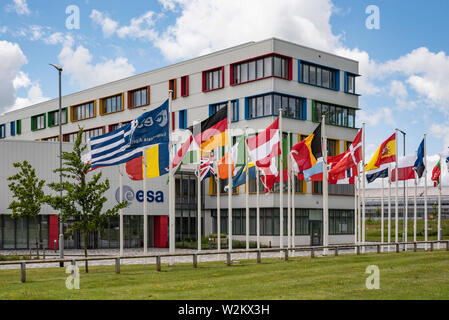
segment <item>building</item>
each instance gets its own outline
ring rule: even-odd
[[[12,149],[28,148],[24,141],[40,141],[37,148],[46,148],[62,138],[64,142],[73,142],[80,125],[84,128],[83,140],[114,130],[139,116],[143,111],[158,107],[168,96],[168,89],[175,91],[172,106],[175,129],[185,129],[196,121],[203,120],[224,106],[228,100],[232,101],[232,128],[264,129],[272,123],[282,107],[284,111],[283,132],[290,135],[292,145],[314,131],[323,114],[327,114],[328,155],[337,155],[345,151],[357,133],[355,126],[359,96],[356,92],[355,80],[358,76],[358,62],[342,57],[278,39],[272,38],[258,42],[251,42],[165,67],[64,96],[62,100],[63,135],[59,138],[58,123],[58,98],[5,114],[0,116],[0,145],[3,164],[6,145],[18,141]],[[322,243],[322,184],[295,181],[296,219],[296,245],[318,245]],[[353,241],[353,227],[354,191],[352,186],[331,185],[329,191],[329,243],[348,243]],[[197,204],[195,175],[185,171],[176,178],[176,239],[196,239]],[[261,242],[279,246],[279,186],[275,186],[273,193],[261,196]],[[32,230],[21,222],[10,219],[6,197],[0,203],[0,227],[3,237],[0,248],[21,248],[28,245],[23,236]],[[167,238],[168,193],[164,193],[162,203],[151,202],[148,208],[151,218],[149,228],[153,231],[149,244],[156,246],[166,246]],[[215,232],[217,228],[216,185],[210,178],[202,187],[203,236]],[[236,189],[233,198],[233,235],[238,239],[245,239],[245,186]],[[143,230],[142,208],[130,207],[125,210],[126,221],[131,231],[124,246],[141,246]],[[107,226],[103,235],[93,235],[88,244],[93,247],[118,247],[115,219]],[[250,235],[255,240],[255,179],[250,184]],[[140,184],[125,178],[125,183],[136,204],[144,198],[138,191]],[[222,193],[221,210],[221,231],[227,233],[227,193]],[[111,181],[113,192],[118,188],[117,168],[106,168],[104,173]],[[148,180],[150,190],[166,190],[165,178]],[[14,241],[7,244],[3,238],[14,230]],[[47,212],[50,233],[55,212]],[[286,221],[287,196],[284,196],[284,221]],[[74,239],[72,247],[79,247],[81,239]],[[38,152],[30,155],[30,161],[42,155]],[[8,168],[1,176],[2,181],[10,171]],[[1,181],[2,195],[5,187],[6,183]],[[287,222],[283,233],[287,234]]]

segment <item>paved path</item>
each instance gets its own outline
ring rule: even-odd
[[[102,249],[98,250],[88,250],[89,257],[115,257],[119,256],[119,249]],[[176,253],[185,253],[189,255],[174,258],[175,263],[192,263],[192,255],[197,250],[187,249],[176,249]],[[223,250],[221,254],[208,255],[198,256],[198,263],[210,261],[226,261],[226,250]],[[155,264],[155,258],[136,258],[134,259],[123,259],[121,262],[122,265],[140,264]],[[84,257],[84,250],[65,250],[65,258],[74,259]],[[232,260],[252,259],[256,260],[256,253],[241,253],[232,254]],[[42,263],[38,264],[29,264],[26,268],[42,268],[59,267],[59,263]],[[143,255],[143,249],[124,249],[124,256],[136,256]],[[273,252],[262,252],[262,258],[283,258],[285,253]],[[89,266],[110,265],[114,265],[116,261],[112,260],[93,261],[89,261]],[[167,254],[170,252],[165,248],[152,248],[148,250],[148,255],[159,254]],[[6,255],[11,254],[28,255],[30,250],[17,250],[15,251],[0,251],[0,254]],[[294,253],[290,251],[289,257],[311,256],[309,251],[297,251]],[[60,256],[53,251],[46,251],[46,259],[56,259]],[[0,270],[11,269],[19,269],[21,265],[0,265]],[[354,249],[339,249],[339,254],[355,254]],[[376,247],[367,247],[365,252],[376,252]],[[161,257],[161,263],[169,263],[169,258]],[[323,255],[323,250],[314,252],[316,257]],[[395,252],[395,247],[393,244],[390,248],[390,252]],[[204,250],[201,252],[216,252],[216,250]],[[413,245],[409,245],[408,250],[413,251]],[[84,261],[79,261],[77,265],[84,265]],[[328,254],[333,255],[335,251],[329,250]],[[420,250],[424,248],[424,245],[419,245]],[[440,248],[444,248],[443,243]],[[438,249],[437,244],[434,249]]]

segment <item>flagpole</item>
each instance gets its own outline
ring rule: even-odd
[[[323,167],[323,246],[328,246],[328,185],[327,162],[327,140],[325,128],[325,114],[322,117],[322,124],[321,122],[322,128],[321,130],[322,134],[322,145]],[[326,247],[323,251],[323,254],[326,255],[328,251]]]
[[[415,175],[414,180],[414,223],[413,230],[414,228],[413,235],[414,233],[413,240],[415,243],[417,240],[417,234],[416,236],[417,230],[417,174],[415,170],[414,175]],[[417,156],[417,151],[416,154]]]
[[[198,248],[198,252],[202,251],[201,250],[201,153],[199,148],[198,151],[198,159],[199,163],[197,165],[197,234]]]
[[[366,186],[366,181],[365,160],[366,144],[365,139],[365,123],[362,123],[362,141],[363,139],[362,148],[362,168],[363,172],[362,177],[362,201],[363,199],[362,206],[362,220],[363,218],[362,225],[362,243],[365,244],[365,237],[366,217],[365,215],[366,211],[366,196],[365,192]],[[361,252],[365,252],[365,247],[363,247]]]
[[[144,236],[143,234],[144,239],[143,244],[144,248],[143,253],[144,251],[144,255],[147,255],[147,251],[148,243],[147,245],[148,235],[148,226],[147,205],[147,198],[146,200],[147,190],[146,182],[147,174],[147,161],[146,148],[143,148],[143,201],[143,215],[144,223],[143,221],[144,227]],[[146,264],[146,259],[144,259],[144,264]]]
[[[441,187],[443,179],[442,180],[443,171],[441,167],[442,161],[441,162],[442,158],[440,153],[440,173],[438,189],[438,223],[437,240],[440,241],[441,239],[441,196],[442,192]],[[437,246],[439,250],[440,248],[440,244],[438,241]]]
[[[279,175],[280,173],[279,191],[280,197],[279,196],[280,202],[280,208],[279,212],[280,218],[280,239],[279,237],[280,245],[280,249],[283,249],[284,235],[284,222],[283,207],[284,203],[283,202],[283,151],[283,135],[282,118],[283,108],[279,108],[279,135],[281,143],[281,152],[279,164],[280,164],[280,169]],[[282,252],[280,252],[281,257],[282,256]]]
[[[424,152],[423,159],[425,168],[424,191],[424,234],[425,238],[424,241],[426,242],[425,246],[425,250],[429,249],[427,244],[428,238],[428,220],[427,199],[427,157],[426,138],[426,134],[424,134]]]
[[[217,247],[217,251],[220,252],[221,250],[221,207],[220,198],[221,194],[220,183],[220,177],[218,172],[218,168],[217,167],[216,182],[216,187],[217,207],[217,242],[218,240]],[[218,164],[218,159],[220,159],[218,150],[220,149],[218,147],[217,152],[217,162]]]
[[[358,243],[358,181],[359,167],[357,162],[356,167],[356,176],[354,182],[354,244],[357,245]],[[357,248],[355,248],[355,253],[357,250]]]
[[[295,226],[296,210],[295,205],[296,185],[296,180],[292,170],[291,155],[289,151],[290,171],[292,182],[292,201],[291,206],[292,214],[291,212],[292,218],[292,227],[291,231],[292,235],[292,247],[295,248],[295,231],[296,233]],[[298,184],[300,183],[298,179]]]
[[[168,119],[169,117],[169,152],[170,156],[169,167],[169,253],[174,255],[175,251],[175,188],[173,168],[173,159],[174,157],[173,152],[172,133],[174,126],[172,115],[172,98],[173,90],[169,90]],[[169,265],[172,266],[174,265],[174,258],[170,257],[169,261]]]
[[[403,241],[406,242],[407,242],[408,224],[408,180],[404,180],[404,184],[406,197],[405,196],[404,202],[405,200],[404,207],[404,230]],[[405,252],[407,248],[407,247],[405,244],[404,246]]]
[[[381,197],[381,243],[384,243],[384,178],[381,178],[382,182]],[[381,246],[381,250],[383,253],[383,246]]]
[[[362,239],[362,223],[361,200],[362,202],[361,195],[362,195],[361,191],[361,181],[360,174],[357,176],[358,180],[358,195],[357,199],[358,215],[358,244],[360,244]],[[359,168],[358,169],[360,173],[360,168],[361,164],[359,164],[357,168]]]
[[[122,257],[124,253],[123,244],[123,209],[119,209],[120,223],[120,256]],[[118,167],[119,169],[119,174],[120,192],[120,203],[124,202],[123,201],[123,164],[122,164]]]
[[[228,195],[228,251],[231,252],[232,250],[232,193],[233,189],[232,180],[232,165],[230,157],[231,157],[232,140],[231,129],[231,102],[232,101],[228,100],[227,111],[227,121],[228,135],[227,133],[228,139]]]
[[[257,245],[257,249],[260,249],[260,213],[259,194],[259,188],[260,174],[259,170],[257,166],[255,166],[256,170],[256,225],[257,233],[256,237]]]
[[[287,172],[288,186],[287,185],[288,191],[288,196],[287,217],[287,247],[290,248],[291,246],[291,199],[292,195],[291,188],[291,179],[290,170],[291,168],[290,157],[287,156]],[[287,139],[288,139],[287,144],[288,146],[287,151],[287,155],[291,148],[290,138],[291,132],[288,132]]]
[[[389,165],[389,175],[388,180],[389,188],[388,207],[388,243],[391,243],[391,178],[392,174],[391,163]],[[390,251],[390,246],[388,246],[388,251]]]
[[[399,240],[398,237],[398,231],[399,225],[398,227],[399,217],[398,198],[398,183],[399,179],[398,168],[398,146],[397,142],[398,136],[398,129],[396,129],[395,136],[395,148],[396,158],[395,177],[396,186],[395,205],[395,241],[397,244]]]
[[[249,231],[250,225],[249,221],[250,217],[249,210],[249,155],[246,142],[247,135],[247,131],[248,127],[246,127],[245,130],[245,138],[244,140],[245,150],[246,174],[245,194],[246,215],[245,227],[246,233],[246,250],[249,250]],[[250,258],[249,257],[249,253],[247,251],[246,255],[246,259]]]

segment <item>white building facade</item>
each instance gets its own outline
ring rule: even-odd
[[[272,38],[258,42],[252,42],[71,94],[62,97],[62,126],[65,149],[74,141],[79,126],[84,128],[84,143],[88,138],[109,132],[134,119],[144,112],[156,108],[166,100],[170,89],[174,91],[172,106],[175,129],[185,129],[195,122],[204,120],[228,102],[232,102],[232,128],[237,136],[246,128],[262,131],[278,117],[279,107],[283,108],[283,134],[289,135],[292,146],[314,131],[321,119],[321,114],[326,114],[329,155],[337,155],[344,152],[357,134],[355,123],[359,97],[355,89],[355,80],[358,76],[358,62],[282,40]],[[38,174],[46,163],[57,163],[59,134],[58,121],[58,98],[0,116],[0,160],[4,169],[1,175],[1,194],[8,194],[6,178],[13,173],[12,161],[26,160],[19,155],[24,154],[31,163],[36,163]],[[297,245],[322,245],[322,184],[295,181],[295,232]],[[335,186],[329,188],[329,243],[348,243],[354,240],[354,192],[352,186]],[[176,178],[176,240],[196,239],[197,206],[196,179],[192,173],[182,172]],[[154,192],[148,204],[150,246],[166,247],[168,236],[168,190],[165,177],[147,180],[148,189]],[[32,245],[31,222],[13,220],[7,207],[11,198],[7,195],[0,198],[0,249],[22,249]],[[124,180],[132,205],[125,209],[125,247],[141,247],[143,230],[141,182],[132,181],[125,176]],[[279,186],[275,185],[273,193],[260,195],[261,219],[261,243],[274,246],[279,245]],[[215,181],[211,178],[202,183],[202,223],[203,237],[217,231],[217,214]],[[245,185],[238,187],[232,199],[234,240],[245,240]],[[88,243],[92,247],[118,247],[116,220],[105,226],[105,231],[91,236]],[[41,226],[41,236],[52,249],[56,213],[48,209],[42,215],[41,223],[47,223],[48,227]],[[255,179],[249,184],[250,224],[251,240],[255,241]],[[114,202],[119,180],[117,168],[102,169],[111,184],[109,200]],[[221,231],[227,234],[227,193],[221,193]],[[79,236],[73,235],[66,240],[68,247],[80,247],[82,240]],[[284,183],[284,235],[287,235],[287,202],[286,183]],[[21,148],[47,150],[47,154],[24,152]],[[50,181],[55,178],[50,172],[43,179]],[[5,156],[14,149],[17,157]]]

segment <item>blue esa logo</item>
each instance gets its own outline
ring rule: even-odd
[[[128,202],[128,204],[131,204],[134,199],[141,203],[144,201],[144,194],[143,190],[139,190],[135,194],[131,187],[124,185],[123,188],[123,200]],[[146,198],[147,202],[151,203],[154,202],[159,203],[163,203],[164,201],[164,193],[161,191],[156,191],[148,190],[147,193]],[[117,202],[120,202],[120,188],[117,188],[115,196]]]

